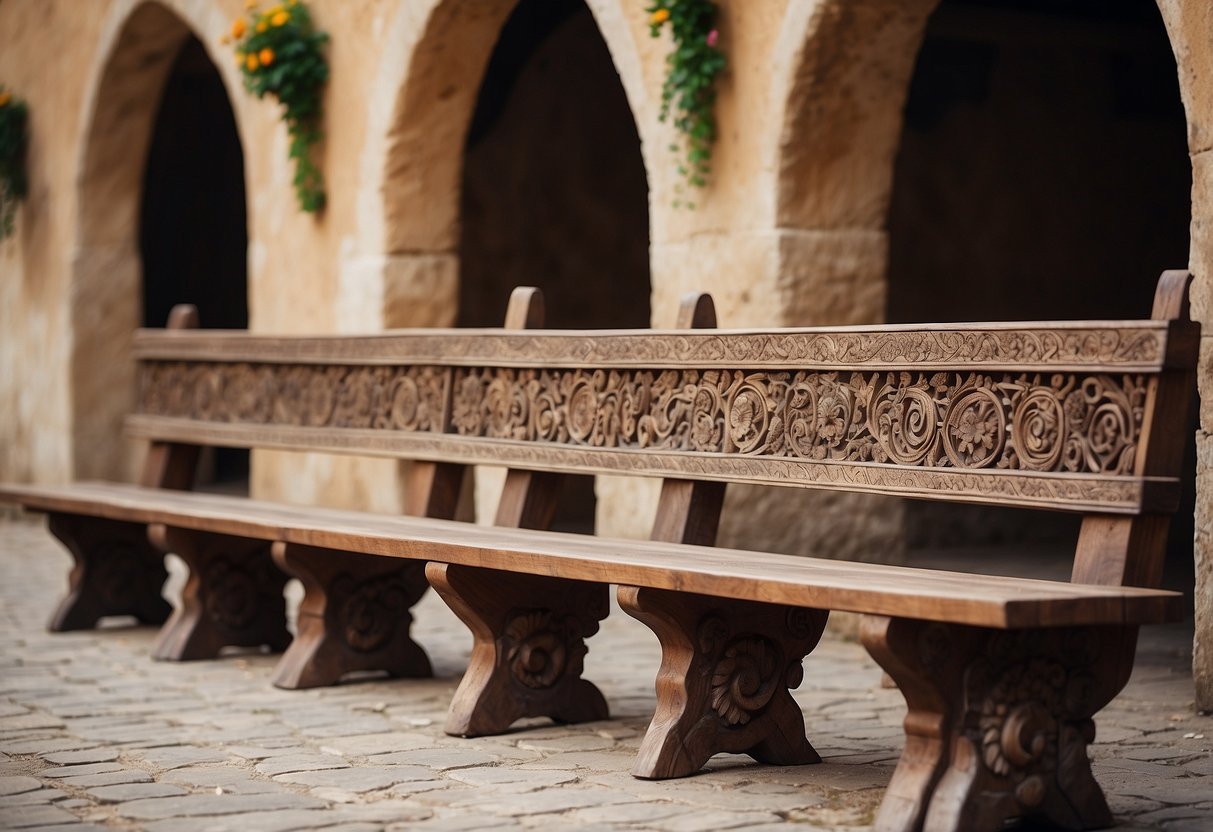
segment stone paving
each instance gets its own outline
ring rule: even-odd
[[[344,830],[564,828],[665,830],[758,829],[868,829],[899,753],[904,706],[897,691],[879,688],[879,671],[859,645],[838,634],[829,635],[806,663],[806,680],[797,694],[823,765],[782,768],[758,765],[741,756],[717,756],[705,774],[677,781],[644,782],[627,774],[652,708],[658,645],[647,629],[615,610],[592,641],[585,673],[603,689],[615,716],[609,722],[555,727],[539,719],[505,736],[461,741],[441,733],[445,710],[470,652],[470,636],[432,593],[418,606],[414,633],[435,661],[433,680],[372,680],[312,691],[282,692],[268,684],[276,656],[246,653],[195,663],[156,663],[148,657],[155,630],[126,627],[52,636],[42,627],[64,585],[69,559],[37,523],[0,520],[0,829],[266,830],[325,829]],[[1213,831],[1213,717],[1193,715],[1189,626],[1148,630],[1130,687],[1103,713],[1093,754],[1096,773],[1124,830]]]

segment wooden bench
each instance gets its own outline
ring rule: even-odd
[[[104,484],[5,487],[3,495],[43,512],[77,559],[72,596],[55,623],[72,627],[105,608],[155,618],[164,612],[147,594],[160,579],[154,553],[137,534],[147,523],[159,548],[176,551],[192,566],[183,610],[161,640],[161,652],[224,625],[215,643],[275,643],[282,602],[261,615],[283,578],[269,575],[267,552],[306,585],[299,630],[276,679],[287,686],[332,679],[336,665],[387,649],[425,673],[424,654],[407,639],[408,608],[422,590],[418,568],[475,634],[472,659],[451,708],[447,732],[468,735],[499,732],[524,715],[575,721],[606,717],[604,697],[581,674],[586,641],[607,613],[607,583],[618,583],[621,606],[655,631],[663,647],[655,715],[632,773],[652,778],[688,775],[721,750],[783,765],[818,761],[791,693],[832,609],[863,613],[862,640],[907,697],[906,746],[877,819],[880,829],[998,829],[1008,817],[1041,816],[1075,829],[1106,826],[1112,818],[1086,758],[1097,712],[1124,686],[1131,669],[1138,625],[1178,618],[1180,596],[1158,590],[1169,514],[1173,512],[1199,331],[1187,318],[1187,273],[1169,272],[1160,280],[1151,321],[896,326],[760,331],[417,331],[365,337],[275,338],[234,333],[144,332],[136,340],[143,392],[129,429],[153,443],[145,487]],[[1083,513],[1071,583],[989,577],[711,548],[725,482],[835,489]],[[178,492],[197,446],[206,444],[378,454],[419,460],[408,518]],[[561,473],[626,473],[665,478],[652,541],[627,541],[545,532]],[[449,520],[461,466],[482,462],[510,467],[497,519],[517,528],[478,527]],[[711,326],[711,305],[702,298],[683,307],[683,325]],[[512,323],[536,322],[538,305],[521,294],[511,304]]]

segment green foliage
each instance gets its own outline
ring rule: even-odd
[[[235,21],[231,34],[246,88],[260,99],[268,94],[274,96],[284,107],[283,117],[291,138],[289,156],[295,163],[294,187],[301,208],[308,212],[319,212],[326,203],[322,173],[311,160],[311,148],[322,138],[319,127],[321,114],[320,90],[329,78],[329,69],[321,48],[328,40],[328,34],[315,30],[307,6],[297,0],[290,0],[261,12],[254,3],[250,8],[248,16]]]
[[[652,37],[658,37],[667,24],[672,30],[674,47],[667,59],[668,70],[662,91],[661,121],[665,121],[674,112],[674,124],[684,137],[686,162],[679,166],[679,172],[694,187],[703,187],[709,174],[712,146],[718,134],[713,108],[716,101],[715,79],[726,66],[725,56],[717,47],[718,33],[716,29],[717,5],[710,0],[653,0],[647,8]]]
[[[28,105],[22,100],[16,98],[0,85],[0,241],[13,234],[17,204],[27,195],[26,156],[28,144]]]

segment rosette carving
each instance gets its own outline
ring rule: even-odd
[[[988,466],[1001,456],[1006,438],[1006,419],[1002,400],[995,392],[986,387],[976,387],[962,391],[952,400],[944,418],[943,444],[946,454],[956,468],[980,468]]]

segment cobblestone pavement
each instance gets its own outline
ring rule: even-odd
[[[277,657],[253,653],[194,663],[156,663],[148,657],[155,630],[129,627],[51,636],[42,627],[64,585],[69,559],[38,523],[0,521],[0,828],[202,830],[555,828],[685,830],[739,828],[868,829],[899,753],[904,706],[897,691],[880,689],[878,669],[855,642],[829,635],[806,663],[806,680],[797,694],[823,765],[783,768],[757,765],[742,757],[720,756],[699,777],[646,783],[627,774],[652,708],[658,648],[649,631],[616,610],[592,642],[585,673],[601,687],[614,711],[610,722],[554,727],[541,721],[505,736],[468,740],[445,737],[440,728],[470,650],[470,636],[432,593],[417,607],[415,634],[435,661],[433,680],[379,680],[302,692],[277,691],[268,682]],[[1129,688],[1101,715],[1094,767],[1123,829],[1213,830],[1213,719],[1192,714],[1188,629],[1150,629]]]

